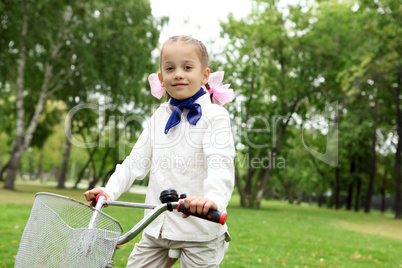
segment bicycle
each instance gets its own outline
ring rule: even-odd
[[[28,267],[113,267],[113,259],[119,245],[125,244],[133,239],[146,227],[163,212],[176,210],[183,213],[198,217],[225,225],[227,214],[212,210],[205,215],[200,215],[191,212],[185,208],[183,200],[186,196],[185,194],[178,195],[176,191],[172,189],[162,191],[159,198],[162,204],[158,205],[117,201],[107,201],[105,195],[100,194],[88,205],[68,197],[50,193],[42,192],[36,194],[32,210],[22,236],[15,263],[15,268]],[[119,222],[102,211],[105,206],[118,206],[147,209],[153,209],[130,230],[122,236],[123,230]]]

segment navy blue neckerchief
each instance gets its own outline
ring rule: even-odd
[[[202,115],[201,105],[193,102],[200,97],[205,94],[205,93],[202,87],[195,95],[187,99],[183,100],[178,100],[171,97],[170,102],[171,105],[175,106],[174,110],[169,118],[165,128],[165,134],[167,134],[170,129],[180,123],[183,110],[185,108],[189,110],[187,117],[190,124],[194,125],[198,122]]]

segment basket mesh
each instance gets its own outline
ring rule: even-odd
[[[122,229],[118,221],[101,212],[100,212],[96,228],[88,229],[88,225],[94,211],[87,205],[72,199],[62,196],[46,193],[37,193],[35,200],[30,216],[22,236],[18,253],[16,257],[15,268],[38,267],[105,267],[111,261],[118,239],[122,233]]]

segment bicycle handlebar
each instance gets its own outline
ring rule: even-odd
[[[94,208],[94,212],[92,215],[88,228],[89,229],[95,228],[97,224],[99,215],[99,211],[102,211],[102,209],[106,200],[106,196],[104,194],[100,194],[96,196],[96,200],[95,198],[91,203],[91,206],[92,204]]]
[[[196,213],[191,213],[184,205],[183,200],[179,200],[178,202],[169,202],[159,205],[151,205],[140,203],[123,202],[113,201],[107,201],[104,195],[100,198],[97,196],[96,200],[91,201],[91,206],[95,205],[95,211],[102,211],[102,208],[107,205],[110,206],[120,206],[152,209],[148,214],[129,231],[121,236],[118,241],[118,245],[126,243],[133,239],[155,219],[162,213],[167,210],[172,211],[175,209],[179,212],[190,215],[210,221],[218,223],[224,225],[226,221],[227,217],[227,213],[222,213],[218,211],[214,210],[210,210],[206,215],[200,215]],[[90,223],[89,228],[93,228],[96,224],[96,220],[94,220],[96,213],[94,213],[93,218]]]

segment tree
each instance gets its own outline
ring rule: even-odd
[[[151,107],[146,103],[153,103],[150,96],[145,89],[146,81],[145,76],[155,68],[151,58],[151,53],[157,44],[159,37],[157,27],[162,26],[166,21],[166,17],[158,20],[152,18],[149,4],[145,1],[136,1],[133,8],[133,2],[121,1],[111,1],[115,7],[111,9],[111,3],[102,1],[97,4],[95,13],[100,15],[94,22],[88,20],[87,24],[94,23],[95,25],[81,34],[93,33],[90,44],[88,44],[95,53],[89,56],[86,49],[77,53],[78,57],[86,59],[75,66],[82,77],[91,76],[88,70],[97,74],[96,79],[90,80],[77,79],[72,83],[73,87],[87,88],[89,90],[84,92],[97,92],[84,94],[81,92],[71,99],[79,101],[66,101],[70,110],[82,104],[91,103],[99,111],[101,106],[105,107],[105,119],[98,113],[98,120],[93,118],[90,111],[83,113],[77,118],[76,114],[66,121],[66,133],[72,136],[74,128],[68,129],[75,120],[77,124],[86,123],[74,129],[84,136],[83,128],[92,128],[103,119],[105,123],[102,128],[107,128],[108,117],[129,116],[132,111],[126,110],[126,106],[135,107],[136,111],[149,109]],[[67,165],[70,140],[67,136],[63,163],[63,167]],[[63,169],[59,176],[59,186],[62,186],[65,173]],[[93,156],[98,150],[97,145],[89,155],[89,162],[93,161]],[[94,141],[98,142],[105,138],[99,132]],[[98,99],[103,99],[104,103],[100,103]],[[89,115],[89,119],[84,119],[85,115]],[[111,148],[107,148],[106,157]],[[81,175],[77,182],[80,182]],[[129,14],[128,10],[133,10]]]
[[[9,160],[5,188],[13,189],[16,175],[23,153],[30,144],[46,100],[50,98],[58,98],[65,100],[85,99],[84,95],[93,94],[97,91],[109,91],[114,100],[120,104],[128,95],[141,102],[141,90],[132,91],[144,83],[144,72],[152,66],[150,53],[154,48],[159,36],[157,28],[158,22],[151,17],[149,1],[94,1],[90,3],[79,1],[51,1],[43,0],[34,4],[29,1],[22,1],[19,6],[7,1],[3,1],[2,17],[6,26],[2,38],[1,44],[8,44],[13,47],[2,54],[10,69],[16,71],[6,71],[1,81],[7,81],[16,92],[16,128],[14,142],[15,146]],[[34,101],[33,112],[23,110],[26,99],[25,91]]]
[[[286,15],[281,10],[277,1],[257,1],[252,12],[247,18],[247,22],[243,20],[236,21],[233,17],[229,17],[229,22],[222,24],[223,31],[222,35],[228,37],[231,41],[226,51],[227,55],[225,67],[232,75],[232,81],[240,90],[239,94],[245,102],[245,108],[235,112],[236,117],[240,123],[235,129],[243,130],[242,140],[238,140],[239,161],[245,164],[237,165],[236,183],[241,197],[241,204],[245,207],[253,206],[259,207],[272,172],[272,167],[252,164],[259,160],[261,164],[264,159],[271,164],[278,163],[280,151],[289,134],[288,130],[294,123],[294,115],[305,113],[308,98],[314,93],[316,89],[312,81],[320,74],[313,67],[311,53],[307,50],[301,33],[309,27],[308,21],[311,16],[310,9],[304,12],[301,6],[288,6],[290,14]]]
[[[401,48],[401,15],[399,11],[401,4],[397,1],[391,0],[377,1],[365,0],[358,2],[359,6],[356,13],[364,19],[361,32],[368,37],[361,45],[360,62],[350,66],[341,77],[343,85],[351,91],[364,93],[370,96],[370,103],[374,112],[372,128],[372,146],[375,146],[377,128],[384,128],[384,122],[393,129],[394,134],[397,138],[394,167],[396,208],[395,217],[402,218],[402,178],[401,174],[402,160],[402,112],[400,108],[401,85],[402,81]],[[368,197],[369,201],[372,190],[373,181],[370,181]],[[375,172],[375,163],[373,159],[371,164],[373,169],[372,174]],[[374,150],[372,149],[371,155],[374,156]]]

